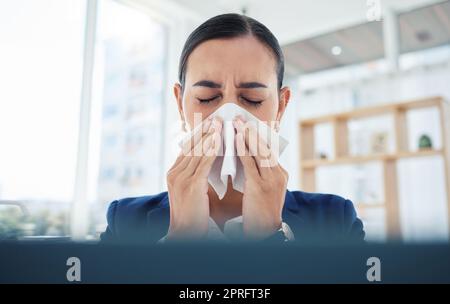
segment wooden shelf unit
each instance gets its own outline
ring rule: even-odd
[[[398,194],[398,182],[396,161],[402,159],[429,156],[442,156],[444,165],[444,173],[447,202],[448,218],[450,220],[450,178],[449,174],[450,168],[450,148],[449,144],[450,136],[450,113],[448,103],[441,97],[429,98],[397,103],[391,103],[379,106],[362,108],[351,111],[302,120],[300,122],[300,155],[301,189],[308,192],[316,192],[316,169],[321,166],[342,165],[353,165],[376,161],[382,163],[384,184],[384,204],[378,203],[373,206],[369,204],[358,204],[361,202],[355,202],[356,206],[364,208],[379,207],[384,207],[386,211],[387,239],[401,239],[401,233]],[[378,154],[359,156],[349,155],[349,147],[348,124],[350,120],[361,119],[379,116],[388,114],[394,117],[395,145],[395,152],[387,154]],[[442,145],[441,149],[434,149],[414,151],[408,151],[408,134],[407,111],[423,108],[437,108],[439,112]],[[315,146],[314,129],[317,124],[331,123],[333,129],[335,154],[333,159],[320,159],[315,157]]]

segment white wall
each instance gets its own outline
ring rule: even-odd
[[[362,23],[367,21],[367,12],[370,7],[365,0],[285,0],[281,1],[267,0],[218,0],[214,1],[194,0],[173,0],[173,2],[178,3],[190,10],[202,16],[206,19],[215,15],[228,12],[239,12],[244,5],[247,7],[247,15],[260,21],[268,27],[275,35],[282,45],[295,41],[312,37],[339,29]],[[380,6],[382,11],[390,9],[397,11],[402,11],[434,3],[442,2],[442,0],[380,0]]]

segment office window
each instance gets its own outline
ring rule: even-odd
[[[106,228],[105,213],[110,202],[119,198],[152,194],[162,191],[162,143],[164,108],[166,45],[166,30],[163,24],[155,20],[143,11],[112,1],[102,1],[99,8],[98,29],[95,70],[94,101],[99,108],[97,118],[93,120],[92,132],[97,132],[98,149],[95,153],[99,155],[97,163],[98,173],[91,211],[90,235],[97,235]]]
[[[0,2],[0,191],[0,239],[36,235],[68,235],[68,213],[73,194],[76,160],[82,66],[83,40],[86,1],[76,0],[23,0]]]

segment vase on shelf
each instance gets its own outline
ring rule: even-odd
[[[432,149],[433,147],[432,141],[430,136],[426,134],[424,134],[420,136],[419,141],[419,145],[418,143],[419,150],[421,150]]]

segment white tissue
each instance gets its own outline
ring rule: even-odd
[[[278,144],[279,150],[278,156],[283,152],[289,142],[272,129],[265,123],[261,121],[251,113],[234,103],[226,103],[210,115],[211,117],[220,116],[223,121],[223,125],[221,137],[222,141],[220,150],[224,153],[216,157],[208,177],[208,181],[218,195],[219,199],[223,198],[227,190],[228,180],[228,176],[231,176],[233,188],[238,191],[243,192],[245,178],[243,166],[237,154],[235,144],[235,130],[232,121],[237,115],[242,115],[248,122],[252,121],[256,123],[259,135],[270,145],[272,142]],[[185,142],[189,141],[193,134],[199,130],[201,123],[178,143],[181,148]]]

